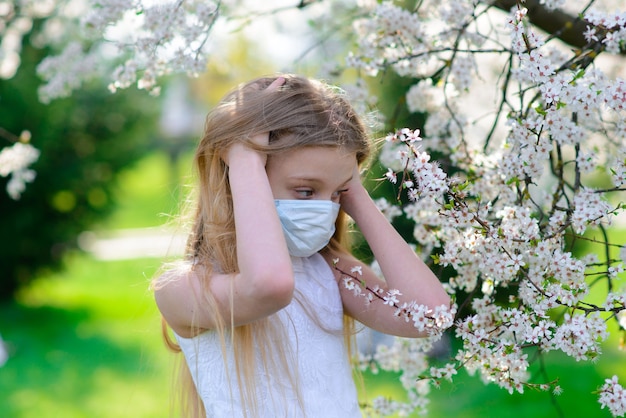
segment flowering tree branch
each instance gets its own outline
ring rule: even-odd
[[[416,329],[428,332],[433,342],[442,337],[443,332],[451,326],[456,312],[454,308],[442,307],[438,307],[434,310],[430,309],[423,305],[419,305],[413,301],[400,304],[398,297],[402,294],[396,289],[392,289],[385,291],[378,287],[373,288],[363,281],[359,279],[361,272],[359,267],[355,267],[351,272],[346,272],[336,266],[338,260],[334,260],[334,269],[338,271],[342,276],[343,284],[345,288],[353,292],[354,296],[359,296],[364,298],[367,304],[372,303],[375,299],[380,301],[384,304],[394,308],[393,316],[401,318],[407,322],[412,321]]]
[[[424,256],[433,256],[435,263],[451,272],[448,284],[451,293],[456,294],[460,315],[454,324],[455,336],[464,343],[445,370],[457,370],[462,367],[511,392],[529,387],[561,391],[555,380],[533,382],[528,371],[532,359],[558,349],[578,361],[597,359],[608,336],[607,320],[617,320],[623,328],[626,311],[626,292],[617,284],[626,254],[624,244],[610,241],[607,229],[612,217],[622,215],[626,177],[626,149],[619,141],[625,121],[626,86],[623,80],[603,72],[596,63],[599,54],[620,54],[626,23],[621,14],[605,14],[585,5],[575,19],[555,9],[552,16],[559,16],[558,27],[550,27],[552,35],[540,35],[530,23],[541,25],[537,13],[531,19],[528,7],[554,7],[559,3],[546,1],[539,6],[537,2],[477,2],[472,5],[456,2],[420,2],[417,10],[409,11],[389,3],[377,6],[370,17],[357,22],[358,44],[348,63],[368,76],[391,70],[417,80],[405,95],[408,110],[426,116],[422,131],[402,128],[387,136],[379,160],[388,170],[385,177],[397,186],[395,202],[381,202],[381,210],[414,221],[414,241]],[[499,77],[490,80],[499,92],[492,103],[483,105],[492,122],[483,130],[473,128],[477,118],[472,107],[482,99],[475,85],[488,70]],[[618,397],[622,390],[615,379],[608,379],[600,391],[599,402],[616,416],[625,414],[626,402]],[[598,253],[578,258],[572,254],[584,243],[597,243]],[[606,282],[605,300],[600,303],[588,299],[591,288]],[[450,178],[430,157],[430,151],[445,155],[445,166],[456,173]],[[494,24],[493,6],[507,10],[508,17],[504,25]],[[575,52],[554,43],[559,37],[579,46]],[[575,25],[584,41],[565,38]],[[436,368],[430,377],[436,380],[444,373]],[[422,366],[413,376],[427,377]],[[593,230],[601,231],[601,239],[591,237]]]
[[[553,1],[527,0],[523,1],[515,0],[495,0],[492,5],[506,13],[508,13],[519,5],[524,7],[528,10],[527,14],[529,22],[541,29],[552,37],[557,38],[569,45],[582,49],[587,45],[587,41],[584,36],[586,28],[586,22],[578,16],[563,11],[554,7],[558,7],[565,2]],[[596,0],[591,0],[587,6],[583,7],[581,12],[584,13]]]

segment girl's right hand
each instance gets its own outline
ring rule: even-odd
[[[263,166],[265,166],[267,158],[266,154],[255,150],[247,145],[245,142],[241,141],[233,144],[228,148],[225,154],[222,158],[227,166],[230,167],[232,162],[242,161],[243,162],[249,162],[251,158],[258,158]],[[251,139],[251,142],[262,147],[267,145],[269,142],[269,132],[254,135]]]
[[[226,165],[230,167],[231,163],[235,159],[260,158],[263,166],[266,164],[267,156],[266,154],[255,150],[249,146],[243,141],[232,144],[222,158]],[[256,134],[250,138],[250,142],[262,148],[269,144],[269,132]],[[276,90],[285,83],[285,77],[277,77],[267,88],[265,91],[271,92]]]

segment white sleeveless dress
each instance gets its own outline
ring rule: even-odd
[[[305,303],[317,318],[313,319],[296,300],[273,316],[272,320],[278,319],[285,325],[289,341],[275,341],[281,345],[290,343],[294,361],[290,367],[297,378],[298,390],[293,388],[290,380],[280,373],[266,373],[259,364],[257,371],[260,377],[256,388],[259,416],[265,418],[361,418],[354,381],[344,342],[343,329],[343,312],[338,285],[330,268],[321,255],[316,254],[307,258],[292,257],[295,279],[296,298]],[[245,416],[241,403],[232,352],[227,335],[227,368],[224,363],[221,344],[216,333],[208,331],[190,339],[176,336],[185,357],[198,391],[203,401],[208,418],[239,418]],[[247,409],[247,416],[252,416]],[[298,391],[301,397],[298,401]]]

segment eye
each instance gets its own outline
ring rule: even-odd
[[[314,192],[312,189],[295,189],[295,193],[297,194],[298,198],[305,199],[309,198],[313,196]]]
[[[339,200],[342,194],[348,191],[348,189],[340,189],[342,190],[338,190],[333,193],[332,198],[333,201]]]

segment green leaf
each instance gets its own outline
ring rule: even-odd
[[[545,117],[546,115],[547,117],[547,111],[542,107],[539,105],[535,107],[535,111],[539,114]]]

